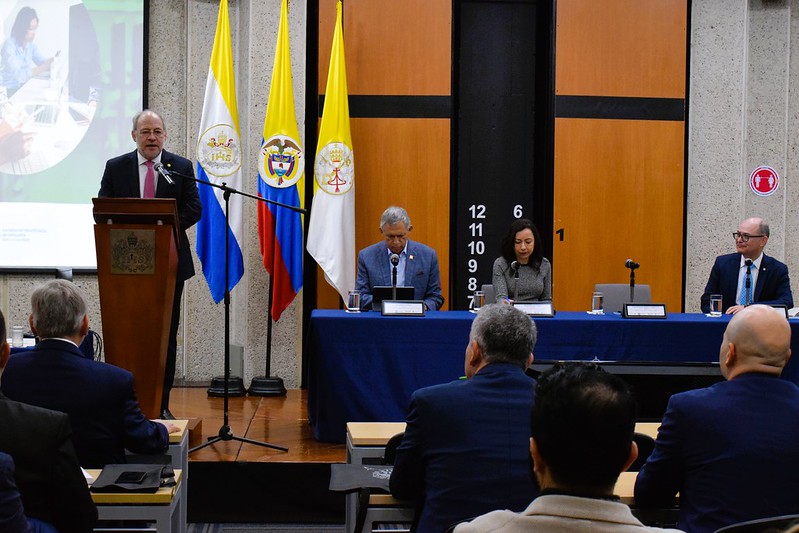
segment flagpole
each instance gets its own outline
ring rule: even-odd
[[[251,384],[248,393],[255,396],[285,396],[287,392],[282,378],[270,375],[271,371],[272,323],[272,315],[274,284],[274,276],[270,274],[269,279],[269,288],[267,316],[267,341],[265,363],[265,372],[263,376],[257,376],[252,378]],[[277,224],[273,224],[272,242],[276,242],[276,238]]]
[[[264,376],[257,376],[252,379],[249,390],[245,392],[243,384],[237,384],[237,395],[241,396],[247,393],[257,396],[283,396],[288,394],[283,381],[280,377],[270,376],[271,366],[272,312],[274,283],[270,274],[268,304],[267,345],[265,372]],[[228,217],[227,205],[230,194],[238,194],[264,203],[273,205],[306,215],[308,210],[300,207],[284,203],[243,192],[227,186],[224,182],[220,185],[212,182],[198,179],[194,177],[171,170],[168,173],[199,183],[217,188],[223,191],[223,195],[226,203],[226,222]],[[229,345],[227,321],[226,315],[225,340],[225,361],[224,394],[226,402],[229,395]],[[229,293],[229,265],[226,259],[225,268],[225,304],[228,305]],[[228,249],[229,232],[225,231],[226,240],[225,247],[226,254]],[[276,225],[274,225],[272,239],[276,239]],[[210,391],[217,388],[212,384]]]

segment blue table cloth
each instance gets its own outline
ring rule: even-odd
[[[352,421],[404,421],[413,391],[419,388],[455,380],[464,374],[464,356],[470,328],[475,315],[465,311],[428,312],[424,317],[383,317],[377,311],[352,314],[336,310],[314,310],[311,317],[308,342],[309,371],[308,382],[308,413],[317,440],[325,442],[345,442],[346,423]],[[559,312],[555,317],[534,319],[538,329],[538,341],[534,350],[535,361],[577,360],[640,363],[717,363],[723,334],[730,317],[711,318],[701,314],[673,314],[664,319],[625,319],[617,315],[590,315],[584,312]],[[799,364],[791,360],[782,377],[799,383]],[[799,353],[799,323],[792,320],[792,352]]]

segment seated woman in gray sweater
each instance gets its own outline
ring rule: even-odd
[[[493,267],[493,284],[496,294],[497,302],[508,301],[547,301],[552,299],[551,276],[551,263],[543,256],[540,235],[535,225],[528,219],[517,219],[512,223],[508,233],[502,242],[502,255],[495,260]]]

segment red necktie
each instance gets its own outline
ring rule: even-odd
[[[144,186],[143,198],[155,198],[155,176],[153,168],[153,162],[149,160],[144,163],[147,167]]]

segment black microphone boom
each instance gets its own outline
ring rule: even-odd
[[[169,171],[165,168],[163,164],[160,162],[154,165],[154,170],[170,185],[174,185],[174,182],[170,175]]]

